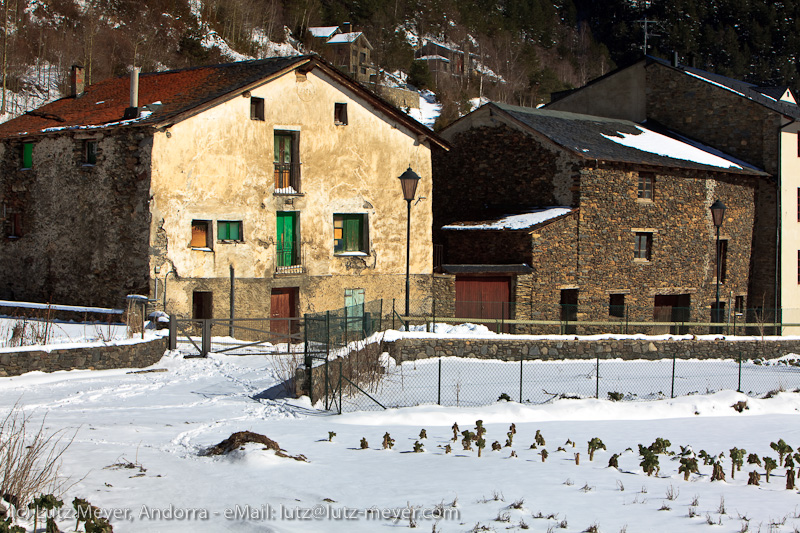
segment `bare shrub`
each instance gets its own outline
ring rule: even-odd
[[[68,435],[66,428],[50,432],[44,427],[45,419],[37,426],[32,423],[32,415],[24,413],[16,404],[0,422],[0,494],[18,509],[23,508],[38,494],[50,494],[61,496],[66,489],[68,480],[60,477],[59,472],[62,456],[75,438],[75,434]]]

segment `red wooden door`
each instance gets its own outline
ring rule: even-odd
[[[297,288],[280,288],[278,289],[272,289],[271,296],[270,314],[272,319],[283,319],[281,320],[270,320],[270,331],[276,334],[274,338],[276,342],[289,342],[288,337],[281,337],[290,335],[294,321],[286,320],[287,319],[297,317]]]
[[[511,278],[499,276],[457,276],[456,281],[456,296],[455,315],[457,318],[510,319]]]

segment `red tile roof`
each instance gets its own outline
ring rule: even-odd
[[[66,97],[45,105],[0,125],[0,139],[21,138],[61,131],[92,130],[100,128],[162,125],[181,120],[189,113],[201,111],[216,100],[235,96],[238,92],[285,70],[299,67],[306,63],[322,69],[343,85],[361,94],[378,109],[392,117],[422,137],[445,149],[449,149],[447,142],[427,128],[317,56],[278,57],[170,71],[139,74],[138,102],[142,114],[138,119],[124,120],[124,112],[130,105],[130,76],[109,79],[89,86],[80,97]]]
[[[124,110],[130,106],[130,75],[110,79],[88,86],[81,97],[65,97],[34,110],[0,125],[0,138],[8,138],[28,136],[60,130],[132,125],[146,125],[159,123],[198,107],[235,90],[249,85],[292,66],[308,60],[311,56],[292,56],[199,67],[172,71],[140,74],[138,100],[140,108],[147,106],[139,119],[123,121]],[[161,106],[150,106],[159,101]]]

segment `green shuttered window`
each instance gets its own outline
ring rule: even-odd
[[[243,241],[242,222],[240,221],[218,221],[218,227],[217,238],[221,241]]]
[[[360,253],[366,254],[368,249],[367,224],[367,214],[334,214],[334,252],[337,254]]]

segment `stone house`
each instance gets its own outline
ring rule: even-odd
[[[427,66],[437,84],[444,79],[468,77],[474,72],[478,61],[478,55],[471,52],[470,40],[465,40],[462,48],[452,45],[447,45],[427,39],[422,39],[420,46],[415,51],[415,61],[424,62]]]
[[[296,56],[240,62],[111,79],[83,88],[81,68],[73,68],[73,94],[0,125],[0,196],[3,236],[0,240],[0,298],[120,307],[128,293],[147,294],[171,312],[187,317],[289,317],[379,298],[403,298],[405,285],[406,207],[398,178],[409,166],[422,178],[416,195],[431,198],[431,150],[446,144],[432,132],[316,56]],[[430,295],[432,266],[431,249],[431,200],[413,207],[411,252],[412,298]]]
[[[454,123],[440,133],[451,145],[450,152],[434,154],[434,242],[444,247],[444,262],[434,280],[437,302],[454,302],[454,309],[439,305],[441,315],[544,320],[682,320],[709,321],[716,296],[716,233],[709,206],[719,198],[727,207],[720,243],[720,280],[723,308],[742,309],[747,302],[751,269],[755,196],[760,182],[769,179],[765,172],[705,147],[628,121],[489,103]],[[580,327],[577,332],[592,332],[591,328]]]
[[[352,23],[346,22],[341,27],[337,26],[311,27],[307,29],[310,39],[308,43],[311,48],[317,51],[328,61],[361,83],[369,83],[377,72],[371,58],[373,48],[366,36],[361,32],[352,31]]]
[[[548,109],[626,119],[639,123],[656,122],[674,131],[722,151],[768,172],[774,179],[760,181],[757,199],[753,253],[754,257],[748,306],[761,316],[776,318],[784,323],[800,323],[800,172],[800,109],[792,92],[788,87],[759,86],[672,62],[649,56],[603,76],[576,90],[554,94]],[[800,327],[783,327],[784,333],[800,333]],[[773,309],[782,311],[775,315]]]

